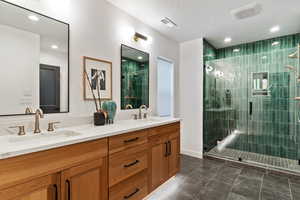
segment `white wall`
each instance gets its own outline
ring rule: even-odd
[[[60,112],[66,112],[68,109],[68,62],[67,53],[57,51],[41,49],[40,56],[40,63],[43,64],[50,65],[58,67],[60,67]]]
[[[180,116],[182,119],[182,133],[181,137],[182,147],[182,153],[201,158],[203,157],[203,100],[203,38],[195,40],[186,42],[180,44],[180,111]]]
[[[103,0],[78,0],[74,1],[64,0],[42,0],[38,1],[30,0],[10,0],[11,2],[16,3],[22,6],[42,13],[49,16],[65,21],[70,24],[70,113],[66,116],[91,115],[94,111],[93,102],[83,101],[82,66],[82,56],[88,56],[108,60],[113,62],[113,98],[120,106],[120,47],[121,43],[137,48],[150,53],[150,105],[152,110],[156,111],[156,57],[161,56],[173,60],[175,65],[176,80],[178,80],[179,48],[179,43],[168,39],[141,22]],[[144,45],[140,43],[136,43],[128,38],[125,31],[128,27],[132,27],[138,32],[151,36],[154,42],[150,45]],[[118,111],[118,118],[125,118],[129,117],[131,113],[137,111]],[[179,109],[179,93],[176,92],[175,112],[178,117]],[[177,87],[180,82],[175,82]],[[57,114],[61,116],[65,114]]]
[[[26,106],[39,106],[39,59],[40,39],[39,35],[4,25],[0,25],[0,29],[1,35],[0,39],[1,65],[0,69],[1,79],[0,89],[1,95],[0,113],[3,115],[24,113]]]

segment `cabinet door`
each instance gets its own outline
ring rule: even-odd
[[[66,170],[62,172],[61,185],[62,185],[61,190],[63,200],[108,200],[108,194],[107,171],[107,158],[101,158],[103,159],[98,159]]]
[[[150,144],[151,144],[149,155],[149,157],[151,165],[149,169],[149,182],[150,191],[152,191],[159,186],[166,180],[168,179],[168,166],[169,164],[167,152],[168,143],[167,145],[168,138],[166,137],[158,137],[153,139],[152,140]]]
[[[60,176],[57,174],[52,174],[54,175],[49,175],[44,177],[38,178],[28,182],[24,183],[8,188],[1,190],[0,191],[0,199],[3,200],[59,200],[60,188]]]
[[[179,172],[180,168],[180,141],[179,137],[178,137],[171,139],[169,142],[169,177],[171,177],[175,175]]]

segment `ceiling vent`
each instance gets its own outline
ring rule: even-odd
[[[160,21],[167,26],[172,28],[173,27],[178,27],[178,25],[173,21],[167,17],[164,18]]]
[[[259,4],[255,2],[250,4],[249,4],[239,8],[235,9],[231,11],[231,15],[235,18],[241,20],[239,19],[244,19],[256,16],[260,14],[262,10],[262,6]]]

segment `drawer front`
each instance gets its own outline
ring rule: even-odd
[[[109,154],[111,154],[128,149],[129,148],[134,147],[138,145],[145,144],[149,141],[147,139],[148,131],[149,130],[141,130],[143,131],[138,131],[130,133],[124,134],[118,136],[114,136],[109,138]]]
[[[156,136],[162,134],[166,134],[176,132],[180,132],[180,123],[178,122],[179,123],[175,123],[168,125],[162,126],[150,129],[149,132],[149,137]]]
[[[148,154],[147,145],[140,145],[140,146],[127,150],[126,151],[117,153],[113,155],[110,155],[109,160],[109,185],[110,187],[136,174],[146,169],[147,169],[148,161]]]
[[[170,140],[175,139],[180,137],[180,131],[179,130],[171,133],[170,132],[169,138]]]
[[[147,180],[147,173],[148,172],[144,171],[122,182],[111,188],[110,187],[109,194],[109,199],[112,200],[141,200],[145,197],[146,197],[148,193]]]

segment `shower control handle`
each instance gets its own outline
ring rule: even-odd
[[[250,117],[252,114],[253,106],[253,102],[249,102],[249,113]]]

